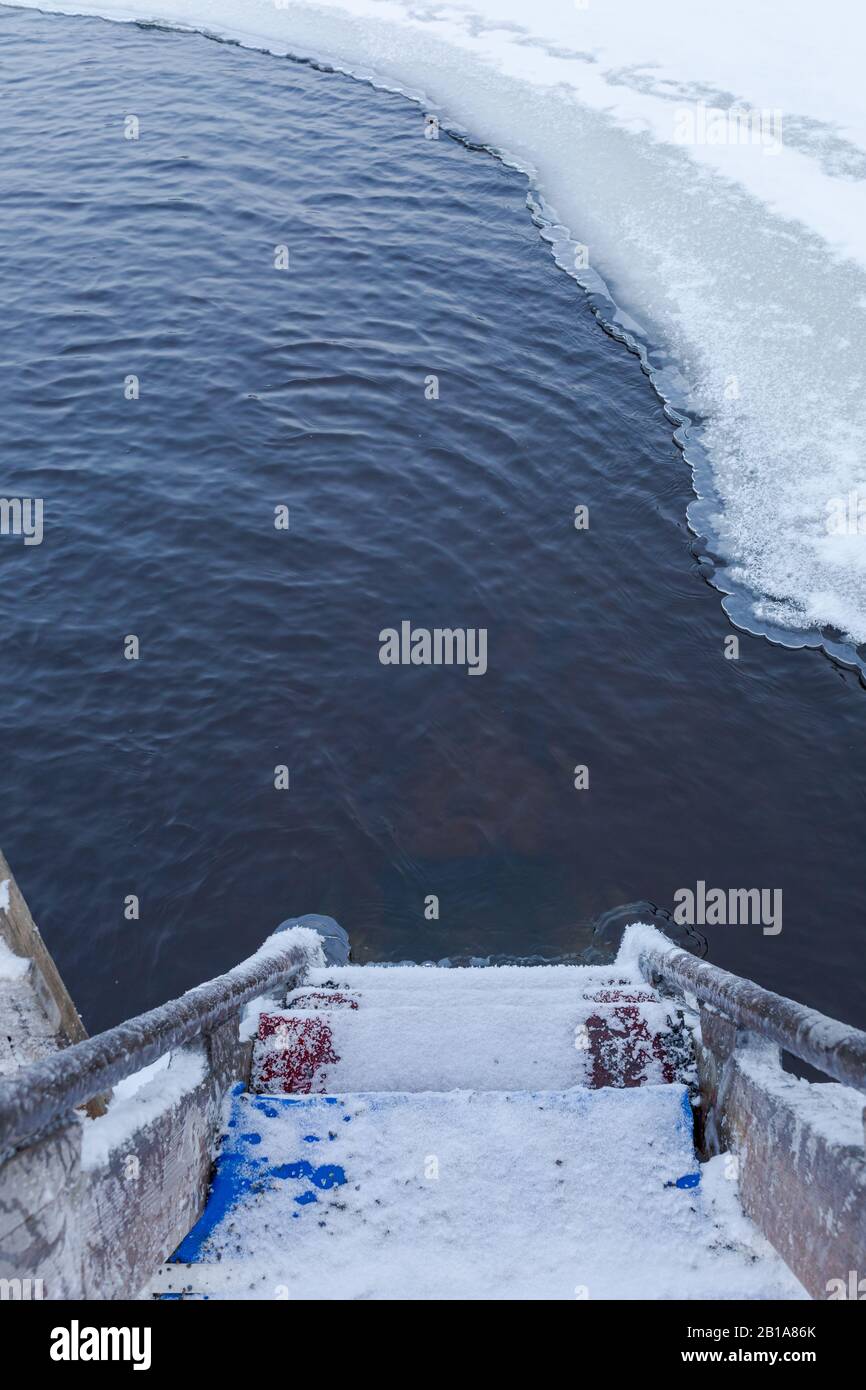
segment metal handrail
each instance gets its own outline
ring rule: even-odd
[[[311,955],[308,940],[287,930],[284,944],[274,936],[256,953],[225,974],[192,989],[184,995],[21,1069],[11,1078],[0,1082],[0,1153],[13,1149],[54,1126],[76,1107],[101,1094],[165,1054],[217,1029],[252,999],[284,983],[307,968]]]
[[[669,951],[653,948],[640,953],[640,968],[646,979],[659,978],[669,984],[692,994],[700,1001],[715,1006],[740,1027],[778,1045],[804,1062],[844,1085],[866,1092],[866,1033],[836,1020],[702,960],[677,947]]]

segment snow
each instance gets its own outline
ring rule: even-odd
[[[93,1120],[82,1120],[82,1169],[88,1171],[104,1166],[113,1151],[127,1143],[145,1126],[157,1118],[199,1085],[206,1073],[203,1056],[199,1052],[184,1049],[158,1060],[117,1085],[105,1115]]]
[[[260,996],[245,1005],[241,1015],[238,1032],[238,1039],[242,1042],[250,1041],[256,1037],[258,1031],[260,1015],[263,1011],[274,1007],[274,1000],[265,996]]]
[[[666,935],[657,928],[645,923],[635,923],[626,926],[616,958],[616,964],[624,973],[630,971],[635,973],[636,978],[640,978],[639,962],[642,954],[653,952],[667,953],[679,949]]]
[[[128,1101],[145,1087],[150,1085],[156,1078],[169,1069],[172,1061],[172,1054],[169,1051],[155,1061],[121,1081],[114,1087],[112,1097],[112,1105],[116,1107],[121,1101]]]
[[[26,975],[30,966],[29,958],[17,956],[8,946],[1,936],[0,938],[0,979],[11,980],[19,979]]]
[[[10,880],[7,878],[0,881],[0,911],[8,913],[10,910],[10,893],[9,886]]]
[[[467,4],[380,0],[38,0],[38,8],[184,25],[277,53],[311,57],[417,96],[426,108],[503,153],[531,175],[559,262],[597,294],[602,314],[648,349],[656,385],[677,413],[688,409],[704,423],[683,435],[700,499],[690,510],[692,524],[728,562],[716,583],[733,594],[724,603],[736,622],[785,642],[818,644],[820,624],[832,624],[858,642],[866,638],[866,540],[858,528],[859,492],[866,512],[864,341],[866,334],[866,109],[860,97],[866,11],[847,0],[826,0],[817,19],[809,0],[755,6],[747,0],[697,8],[690,0],[590,0],[473,0]],[[838,528],[832,517],[853,492],[853,530]],[[574,268],[575,242],[588,247],[589,268]],[[731,110],[749,117],[736,126]]]
[[[324,954],[321,936],[314,928],[295,926],[287,930],[277,931],[271,934],[251,956],[244,959],[236,969],[246,971],[252,967],[265,964],[291,950],[301,949],[306,957],[305,964],[300,967],[302,973],[314,968],[321,967],[324,963]]]
[[[750,1253],[752,1259],[781,1263],[774,1249],[742,1210],[736,1177],[737,1164],[729,1153],[721,1153],[700,1165],[701,1179],[701,1192],[705,1210],[719,1233],[719,1238],[729,1241],[746,1255]],[[805,1292],[797,1282],[798,1293],[784,1296],[806,1297]]]
[[[805,1297],[798,1283],[737,1209],[705,1200],[700,1187],[673,1185],[696,1174],[686,1093],[679,1086],[649,1086],[637,1091],[575,1090],[563,1093],[454,1092],[449,1095],[362,1095],[281,1099],[241,1096],[226,1144],[215,1212],[180,1246],[179,1258],[207,1263],[174,1265],[174,1287],[213,1291],[232,1298],[576,1299]]]
[[[737,1054],[738,1065],[747,1076],[772,1096],[788,1105],[797,1120],[797,1143],[810,1144],[814,1135],[818,1135],[831,1145],[855,1150],[858,1162],[862,1160],[864,1140],[864,1123],[866,1096],[858,1090],[832,1082],[812,1083],[783,1071],[779,1062],[778,1049],[755,1040],[750,1046],[740,1048]]]

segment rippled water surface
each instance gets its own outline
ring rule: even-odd
[[[341,76],[189,35],[0,9],[5,85],[0,155],[2,495],[45,498],[44,544],[0,536],[1,843],[91,1030],[163,999],[247,955],[282,917],[321,910],[347,926],[359,960],[582,952],[602,915],[631,903],[670,911],[678,886],[782,888],[783,933],[748,926],[706,928],[711,959],[864,1025],[864,693],[855,680],[809,651],[785,652],[743,635],[739,661],[724,660],[727,621],[692,557],[684,521],[690,482],[659,404],[634,359],[599,330],[574,283],[558,271],[526,212],[526,179],[451,139],[426,140],[417,107]],[[489,672],[381,666],[378,632],[406,618],[421,627],[487,627]],[[590,505],[590,530],[574,531],[575,504]],[[574,765],[590,766],[590,790],[573,789]],[[123,660],[126,635],[139,636],[140,660]],[[290,768],[290,790],[274,790],[274,766]],[[128,894],[140,897],[140,921],[123,919]],[[289,532],[273,527],[278,505],[290,507]],[[439,896],[440,920],[425,920],[427,896]],[[140,119],[139,140],[123,138],[128,115]],[[288,272],[273,268],[278,245],[289,248]],[[428,375],[438,375],[440,399],[424,399]],[[124,381],[139,377],[140,399],[125,399]]]

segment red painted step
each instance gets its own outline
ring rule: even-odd
[[[309,1094],[326,1092],[327,1068],[340,1060],[334,1049],[331,1029],[326,1019],[319,1015],[294,1018],[281,1014],[264,1014],[260,1015],[258,1039],[254,1048],[252,1071],[252,1088],[259,1092]]]
[[[260,1093],[323,1094],[348,1090],[513,1089],[544,1090],[559,1087],[622,1088],[675,1083],[695,1085],[693,1042],[682,1012],[653,992],[628,982],[610,982],[569,1000],[562,995],[547,1010],[536,994],[501,1007],[469,997],[447,1010],[435,999],[390,1013],[379,996],[378,1006],[367,1011],[362,991],[323,987],[293,993],[284,1011],[262,1014],[253,1059],[253,1088]],[[395,1066],[395,1038],[400,1040],[403,1066]]]

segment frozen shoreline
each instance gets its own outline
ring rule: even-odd
[[[757,16],[743,3],[699,18],[675,0],[646,16],[634,0],[580,7],[565,0],[543,0],[528,13],[516,0],[476,0],[473,6],[416,7],[396,0],[336,0],[279,7],[268,0],[161,0],[157,10],[150,0],[63,0],[40,8],[187,27],[269,51],[320,61],[405,92],[525,168],[546,201],[558,260],[565,266],[577,240],[588,248],[589,271],[567,267],[585,284],[597,269],[616,303],[600,304],[601,316],[648,350],[657,388],[679,418],[687,414],[701,425],[683,438],[699,498],[690,509],[691,525],[727,563],[714,577],[734,622],[791,645],[819,645],[824,624],[857,642],[866,640],[866,537],[860,532],[859,494],[866,514],[866,471],[860,459],[866,420],[862,341],[866,334],[866,119],[856,105],[856,25],[863,25],[838,0],[827,7],[817,34],[802,4]],[[765,115],[758,139],[732,144],[730,108]],[[852,650],[825,640],[832,654],[853,661]]]

